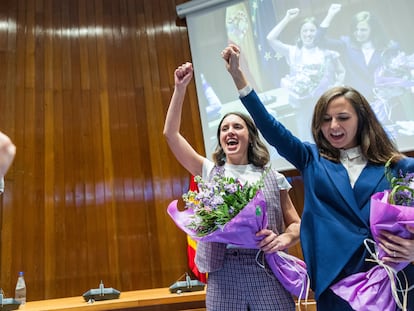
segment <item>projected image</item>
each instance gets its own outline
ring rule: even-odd
[[[191,45],[197,85],[207,156],[211,154],[216,142],[214,129],[222,115],[229,111],[244,110],[219,54],[228,43],[235,43],[242,50],[240,63],[249,80],[260,96],[267,109],[302,140],[312,141],[310,126],[314,106],[322,92],[335,85],[349,85],[360,91],[370,102],[379,119],[402,151],[414,150],[414,42],[403,35],[406,29],[414,29],[414,21],[410,15],[414,10],[414,2],[399,0],[391,2],[370,0],[331,2],[326,1],[260,0],[247,0],[188,19]],[[278,168],[289,167],[274,151],[274,160]]]

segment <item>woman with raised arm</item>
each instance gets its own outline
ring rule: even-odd
[[[316,38],[317,27],[315,19],[312,17],[304,18],[300,25],[298,38],[295,44],[290,44],[281,41],[279,37],[288,24],[289,24],[299,16],[300,12],[298,8],[288,9],[282,20],[271,30],[267,36],[267,40],[272,48],[286,59],[286,61],[289,66],[289,73],[281,79],[281,87],[287,89],[289,93],[289,103],[295,111],[295,116],[297,123],[297,130],[301,138],[305,140],[311,140],[312,136],[310,131],[311,115],[317,99],[328,87],[343,84],[345,70],[339,58],[338,52],[322,48],[318,45]]]
[[[399,46],[395,41],[386,39],[383,24],[371,11],[361,11],[354,14],[350,20],[350,26],[349,35],[333,38],[328,35],[328,30],[331,26],[333,21],[342,8],[341,4],[334,3],[331,4],[325,17],[319,25],[318,30],[317,37],[323,47],[337,51],[341,54],[342,60],[346,69],[344,84],[349,85],[353,87],[364,95],[371,103],[375,98],[375,73],[384,63],[383,53],[393,51],[398,52]]]
[[[369,270],[374,264],[365,260],[370,257],[364,243],[364,239],[372,239],[369,220],[370,210],[370,199],[373,194],[388,189],[390,185],[384,173],[384,166],[389,159],[393,158],[392,172],[414,172],[414,159],[401,154],[387,135],[364,96],[351,87],[335,87],[326,91],[317,102],[313,113],[312,124],[312,132],[315,143],[303,142],[296,137],[267,111],[257,95],[246,80],[238,62],[240,51],[237,46],[229,45],[222,52],[226,67],[239,91],[241,101],[251,115],[266,140],[277,149],[278,153],[295,166],[301,174],[304,182],[305,200],[301,224],[301,244],[311,283],[311,287],[314,291],[318,311],[340,311],[353,310],[347,301],[343,300],[329,288],[346,277],[356,273]],[[380,246],[387,255],[381,260],[392,263],[414,261],[414,239],[404,239],[383,230],[380,240]],[[411,286],[414,281],[414,267],[411,263],[403,270]],[[410,290],[408,300],[409,311],[414,309],[414,292]],[[414,227],[406,227],[413,234]]]
[[[249,310],[254,311],[295,310],[295,304],[291,295],[272,274],[268,268],[264,269],[257,264],[256,257],[259,248],[264,253],[271,253],[286,249],[299,242],[299,233],[300,219],[289,197],[288,191],[291,187],[284,176],[272,168],[265,174],[263,191],[265,196],[269,220],[269,227],[258,232],[256,236],[264,236],[256,249],[245,249],[232,245],[221,243],[198,242],[195,261],[200,272],[208,272],[208,279],[206,299],[207,310],[212,311]],[[217,139],[218,143],[212,161],[196,152],[180,132],[182,109],[187,87],[193,76],[193,68],[191,63],[185,63],[177,68],[174,73],[175,87],[167,113],[163,133],[171,150],[179,162],[194,176],[199,175],[205,180],[211,180],[215,176],[221,176],[237,178],[243,185],[247,182],[253,183],[259,180],[268,166],[270,155],[264,143],[260,140],[257,129],[250,117],[239,112],[228,113],[222,117],[217,130]]]

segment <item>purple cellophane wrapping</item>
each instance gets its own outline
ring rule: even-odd
[[[267,228],[267,218],[266,205],[263,193],[259,190],[253,199],[232,219],[220,229],[218,229],[204,236],[198,236],[195,230],[187,228],[188,226],[193,220],[194,211],[191,209],[186,209],[180,212],[177,208],[177,200],[170,203],[167,209],[167,211],[178,227],[196,241],[207,242],[216,242],[232,244],[245,248],[256,248],[262,237],[256,237],[255,234],[263,228]],[[256,216],[256,210],[257,206],[261,210],[260,214]]]
[[[269,253],[265,254],[266,261],[274,274],[277,278],[288,291],[300,299],[307,299],[308,289],[309,283],[306,266],[305,262],[296,257],[286,254],[281,251],[274,253]]]
[[[237,215],[221,228],[204,236],[198,236],[195,230],[187,228],[193,219],[194,213],[193,209],[186,209],[180,212],[177,207],[177,200],[171,202],[167,208],[167,212],[179,228],[196,241],[207,242],[216,242],[236,245],[242,248],[247,248],[258,249],[258,244],[263,237],[257,237],[256,233],[267,227],[268,224],[265,199],[262,191],[259,190],[254,197]],[[277,278],[286,289],[291,293],[297,296],[301,294],[303,298],[306,293],[307,279],[306,264],[298,258],[287,260],[277,253],[266,254],[265,256],[269,266]],[[260,208],[261,213],[256,213],[257,208]]]
[[[395,311],[396,307],[396,302],[393,296],[390,277],[380,261],[381,264],[365,272],[354,274],[340,281],[331,287],[336,294],[348,302],[354,310],[363,311]],[[388,204],[388,199],[389,191],[375,193],[371,198],[370,221],[370,228],[375,242],[379,243],[378,238],[381,230],[388,231],[403,238],[413,238],[413,234],[405,228],[407,225],[414,226],[414,207],[411,207]],[[396,271],[400,271],[407,266],[409,262],[401,263],[387,263],[387,265]],[[386,255],[382,248],[378,246],[378,262]]]

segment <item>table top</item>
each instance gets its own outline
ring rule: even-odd
[[[78,311],[87,310],[91,311],[106,310],[113,310],[125,308],[141,307],[159,305],[165,305],[169,304],[201,301],[205,301],[205,290],[201,291],[176,293],[170,293],[169,288],[155,288],[157,289],[136,290],[138,291],[121,292],[120,297],[117,299],[97,301],[90,303],[86,302],[82,296],[34,301],[30,301],[25,304],[26,305],[20,306],[19,310],[30,311],[50,311],[54,310],[59,311],[80,310]]]

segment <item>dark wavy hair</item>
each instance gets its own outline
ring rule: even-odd
[[[379,164],[385,164],[387,160],[393,157],[396,159],[402,157],[395,144],[390,138],[380,123],[366,98],[356,90],[351,87],[343,86],[338,86],[327,90],[319,99],[315,107],[312,122],[312,131],[313,137],[321,155],[328,159],[336,162],[340,162],[340,150],[332,146],[324,136],[321,129],[325,114],[331,101],[339,97],[343,97],[348,100],[355,110],[358,118],[358,126],[356,134],[357,138],[357,143],[361,146],[361,151],[368,161]]]
[[[384,31],[382,25],[376,16],[370,12],[366,11],[362,11],[355,14],[352,19],[350,27],[352,35],[351,38],[352,43],[356,46],[359,46],[359,43],[355,39],[354,33],[358,24],[362,22],[366,22],[370,27],[371,30],[370,35],[371,40],[375,48],[380,49],[384,49],[387,45],[387,41],[384,35]]]
[[[220,143],[220,136],[221,128],[223,121],[227,116],[231,115],[235,115],[241,118],[245,123],[247,127],[249,135],[248,158],[248,162],[258,167],[264,167],[270,160],[270,155],[268,150],[266,146],[260,138],[258,130],[252,119],[247,115],[243,113],[239,112],[229,112],[224,115],[220,121],[217,130],[217,139],[218,143],[215,150],[212,154],[213,160],[218,166],[224,165],[226,161],[226,155]]]

